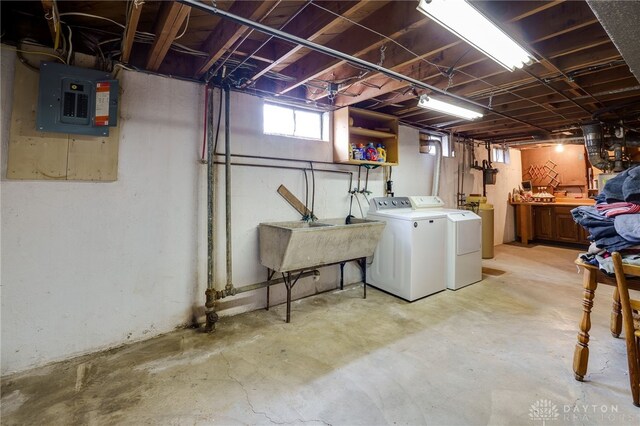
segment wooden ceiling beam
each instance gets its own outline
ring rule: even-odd
[[[55,0],[41,0],[41,2],[47,22],[51,35],[53,44],[53,48],[57,50],[59,45],[61,26],[59,23],[57,3]]]
[[[239,40],[248,29],[231,21],[223,19],[219,23],[213,30],[200,49],[205,52],[209,52],[210,56],[202,62],[195,74],[196,79],[202,77],[224,53],[230,50],[233,45]],[[230,13],[244,17],[251,20],[256,21],[261,18],[277,4],[280,0],[269,0],[265,1],[235,1],[229,9]]]
[[[534,17],[544,19],[544,25],[534,26],[529,30],[528,39],[535,43],[578,29],[593,23],[595,19],[588,6],[572,2],[556,3],[552,9],[548,8],[543,12]],[[382,89],[377,90],[371,87],[365,88],[355,97],[337,97],[335,103],[342,106],[351,105],[381,94],[406,87],[406,83],[387,79],[378,74],[373,74],[369,79],[381,79],[385,82]],[[411,67],[424,58],[420,57],[392,68],[395,71],[408,75],[414,76],[416,71]],[[527,2],[517,2],[513,7],[529,8],[532,6]],[[524,23],[512,21],[510,25],[524,25]],[[561,14],[557,7],[561,8],[563,12],[574,14],[572,15]],[[500,72],[509,73],[500,67],[496,64]],[[518,27],[508,27],[514,31],[518,30]],[[493,4],[492,1],[486,4]],[[532,19],[529,16],[528,22]],[[549,29],[554,29],[550,33]]]
[[[372,12],[371,6],[382,7],[387,2],[381,1],[370,3],[362,1],[333,1],[329,2],[316,2],[307,7],[299,16],[283,29],[286,32],[308,40],[314,41],[322,36],[325,40],[328,34],[332,33],[332,38],[340,35],[340,28],[345,25],[344,20],[336,17],[315,6],[317,5],[336,12],[345,18],[353,20],[366,8],[368,12]],[[271,70],[280,71],[303,56],[303,46],[297,45],[277,54],[277,59],[270,64],[260,67],[244,86],[247,86]]]
[[[524,10],[517,2],[505,1],[497,2],[494,0],[487,0],[483,1],[474,1],[474,5],[480,9],[486,11],[490,8],[492,17],[496,22],[513,21],[519,21],[559,5],[564,2],[564,0],[554,1],[536,2],[535,8],[529,5]]]
[[[632,77],[633,75],[626,64],[622,64],[615,67],[606,68],[586,74],[582,74],[574,77],[580,86],[587,88],[606,82],[611,82]]]
[[[163,2],[160,8],[155,30],[155,39],[149,52],[147,59],[145,68],[151,71],[157,71],[162,63],[176,36],[190,11],[190,7],[174,1]]]
[[[134,39],[137,29],[140,16],[144,3],[140,2],[131,1],[128,6],[129,10],[129,16],[125,28],[121,48],[121,61],[124,63],[129,63],[129,60],[133,46]]]
[[[365,27],[387,35],[392,38],[396,38],[426,24],[429,20],[422,14],[416,13],[415,6],[412,2],[391,2],[360,22]],[[311,52],[300,60],[283,70],[285,74],[296,78],[296,83],[288,85],[282,89],[280,93],[285,93],[317,77],[346,62],[328,56],[319,52]],[[381,55],[379,51],[381,46],[385,45],[385,40],[379,40],[372,44],[372,32],[359,26],[353,26],[339,36],[328,42],[325,46],[353,56],[361,57],[365,54],[371,52],[376,56],[374,63],[379,62]],[[390,54],[389,49],[396,49],[398,47],[387,42],[385,56]]]

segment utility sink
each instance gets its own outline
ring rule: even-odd
[[[345,224],[344,218],[338,219],[327,219],[309,223],[300,221],[261,223],[259,229],[260,260],[263,265],[278,272],[300,270],[372,256],[385,226],[384,222],[362,219],[352,219],[352,224]]]

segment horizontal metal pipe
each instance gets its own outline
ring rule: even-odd
[[[231,157],[247,158],[258,159],[270,160],[283,161],[295,162],[310,163],[323,164],[332,165],[337,164],[333,162],[310,160],[294,159],[289,158],[266,156],[255,155],[241,154],[233,154],[232,152]],[[215,152],[214,155],[220,156],[224,156],[226,154],[222,153]]]
[[[476,106],[500,116],[546,131],[550,131],[549,130],[497,111],[485,105],[444,90],[378,65],[310,41],[245,18],[195,0],[177,0],[178,2],[203,11],[222,17],[241,25],[256,29],[261,32],[292,43],[297,44],[347,62],[358,65],[370,71],[375,71],[392,78],[409,83],[416,87],[433,91],[451,98]]]
[[[584,137],[570,137],[568,138],[552,139],[536,140],[520,142],[515,142],[511,143],[507,142],[505,145],[509,147],[514,147],[532,145],[536,145],[545,143],[568,144],[575,144],[579,145],[584,143]]]
[[[237,294],[251,291],[273,285],[279,284],[284,282],[284,278],[274,279],[269,281],[265,281],[245,286],[241,287],[235,289]],[[300,278],[304,278],[314,276],[320,276],[320,271],[316,269],[311,271],[305,272],[301,274]]]
[[[241,163],[231,163],[231,166],[261,167],[262,168],[272,168],[293,170],[297,170],[304,171],[306,170],[310,171],[312,169],[310,168],[287,166],[267,165],[263,164]],[[318,172],[332,173],[353,175],[353,172],[349,171],[339,170],[319,169],[314,168],[313,171]],[[221,161],[217,161],[213,164],[225,164],[225,162]]]
[[[563,92],[557,89],[542,79],[530,72],[529,70],[523,69],[525,72],[541,84],[550,89],[556,93],[560,95],[587,113],[592,115],[592,111],[589,110],[582,105],[577,102],[572,98],[568,96]],[[594,96],[588,95],[592,98]]]

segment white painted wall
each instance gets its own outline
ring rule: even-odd
[[[198,178],[196,157],[200,141],[201,92],[198,85],[135,73],[125,73],[122,80],[121,133],[118,181],[113,183],[20,181],[3,180],[1,198],[2,295],[1,332],[2,374],[166,332],[190,320],[192,303],[201,302],[195,292],[196,283]],[[2,49],[2,146],[7,145],[10,110],[4,107],[4,95],[11,86],[11,72],[4,73],[14,60],[13,52]]]
[[[167,332],[201,314],[206,284],[206,166],[199,162],[202,133],[202,87],[196,84],[125,71],[121,83],[121,133],[118,182],[108,183],[20,181],[1,181],[1,334],[2,375]],[[300,217],[275,191],[282,183],[304,201],[305,183],[303,171],[236,166],[232,168],[232,223],[233,283],[237,287],[265,280],[266,270],[259,264],[257,227],[260,222],[296,220]],[[245,94],[231,93],[231,144],[233,153],[332,162],[332,143],[262,135],[262,99]],[[430,195],[434,157],[418,153],[418,131],[400,126],[400,164],[392,173],[396,195]],[[315,213],[321,218],[345,217],[349,211],[348,176],[316,171]],[[217,290],[225,286],[224,225],[224,168],[217,171],[215,281]],[[7,93],[12,88],[14,53],[2,49],[2,111],[0,118],[2,153],[6,152],[11,101]],[[265,306],[265,289],[222,300],[218,305],[220,315],[231,315]],[[334,288],[338,281],[338,267],[323,268],[320,280],[303,279],[294,289],[294,298]],[[456,203],[455,159],[444,159],[440,193],[451,207]],[[368,180],[372,196],[382,196],[384,187],[381,170],[372,170]],[[510,180],[490,191],[497,209],[512,186]],[[233,161],[299,167],[309,166],[306,162],[261,161],[234,157]],[[285,291],[282,285],[272,288],[271,303],[284,302]],[[315,164],[317,169],[354,171],[358,169],[334,164]],[[358,269],[350,264],[346,269],[346,282],[359,281]],[[224,152],[224,129],[222,125],[217,150]],[[352,214],[362,216],[355,199]],[[368,208],[363,197],[359,196],[365,216]],[[6,159],[3,155],[2,168],[4,178]]]

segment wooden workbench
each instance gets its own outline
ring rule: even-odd
[[[515,207],[516,212],[515,216],[516,224],[516,228],[519,232],[522,244],[526,244],[534,238],[533,207],[541,206],[558,207],[568,207],[572,208],[585,205],[593,205],[595,200],[587,199],[565,199],[559,199],[555,202],[518,202],[510,201],[509,203]]]

